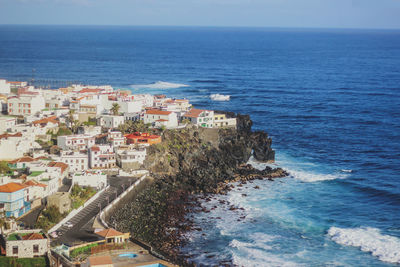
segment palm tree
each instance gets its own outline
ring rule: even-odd
[[[118,103],[114,103],[112,106],[111,110],[113,114],[114,115],[118,115],[119,113],[119,111],[120,107]]]

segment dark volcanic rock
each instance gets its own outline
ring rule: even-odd
[[[188,212],[211,212],[195,203],[200,199],[211,201],[209,194],[225,194],[234,187],[228,182],[239,181],[244,184],[255,179],[274,178],[286,176],[286,172],[281,169],[272,169],[268,167],[264,170],[260,171],[246,164],[254,150],[254,158],[264,161],[274,161],[274,152],[271,148],[271,140],[265,132],[251,132],[252,121],[249,116],[237,114],[237,129],[209,129],[192,127],[176,130],[167,130],[162,134],[163,142],[149,147],[144,165],[154,179],[152,183],[135,195],[121,207],[117,207],[108,220],[111,225],[122,231],[130,231],[133,237],[148,244],[170,260],[180,265],[187,266],[192,265],[179,253],[179,249],[185,242],[181,234],[193,228],[193,222],[185,217]],[[203,194],[205,197],[193,198],[194,194]],[[234,211],[239,209],[232,205],[227,208]],[[225,201],[219,200],[219,205],[230,204]],[[232,113],[226,114],[231,117],[236,115]]]

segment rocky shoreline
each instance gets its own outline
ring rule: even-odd
[[[225,194],[232,189],[234,182],[239,182],[238,186],[256,179],[273,179],[287,176],[286,172],[279,168],[274,169],[267,167],[263,170],[257,170],[250,165],[246,164],[252,155],[257,160],[268,162],[274,161],[275,153],[271,147],[272,141],[265,132],[251,132],[252,120],[246,115],[238,115],[227,113],[228,116],[237,116],[237,129],[230,128],[224,129],[209,129],[192,127],[176,130],[168,130],[163,133],[163,142],[158,145],[154,145],[149,148],[145,166],[150,172],[154,182],[148,186],[131,199],[128,203],[116,209],[107,221],[120,231],[130,231],[133,237],[152,246],[159,253],[171,261],[182,266],[195,266],[186,256],[181,254],[180,250],[185,243],[184,234],[194,229],[194,222],[186,215],[192,211],[207,212],[207,210],[199,207],[202,198],[206,200],[214,194]],[[229,207],[233,210],[237,207]]]

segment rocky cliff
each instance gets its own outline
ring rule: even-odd
[[[264,161],[273,161],[275,153],[271,148],[271,140],[265,132],[251,132],[252,120],[246,115],[237,115],[237,129],[230,128],[224,129],[210,129],[191,127],[175,130],[166,130],[163,134],[163,142],[150,147],[144,164],[154,178],[154,183],[143,190],[128,203],[118,209],[109,219],[110,224],[123,231],[130,231],[134,237],[148,243],[174,261],[178,261],[177,257],[179,248],[181,244],[180,233],[190,229],[190,222],[185,221],[185,213],[190,207],[190,198],[196,194],[221,193],[230,188],[225,186],[227,181],[237,180],[240,174],[243,180],[243,170],[239,171],[253,154],[256,159]],[[281,169],[267,169],[263,172],[258,172],[254,170],[254,174],[272,178],[286,175]],[[251,176],[252,170],[246,167],[245,174]],[[228,116],[234,116],[230,112]]]

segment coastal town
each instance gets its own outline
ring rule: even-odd
[[[143,243],[129,232],[120,232],[107,222],[107,212],[144,183],[151,172],[144,165],[150,148],[163,143],[163,132],[190,127],[212,129],[237,128],[237,119],[222,112],[194,108],[188,99],[174,99],[164,95],[134,94],[129,90],[116,89],[110,86],[72,84],[68,87],[49,89],[32,86],[27,82],[0,80],[0,231],[0,266],[175,266],[152,250],[151,246]]]

